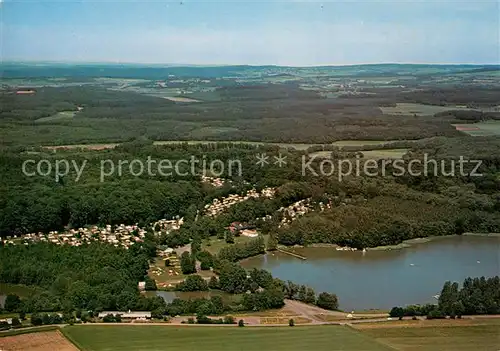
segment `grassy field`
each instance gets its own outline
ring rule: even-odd
[[[390,159],[400,159],[410,150],[408,149],[385,149],[383,150],[374,150],[362,151],[363,154],[365,159],[375,159],[379,158]]]
[[[206,351],[255,351],[300,351],[312,349],[318,351],[353,350],[359,351],[364,350],[376,351],[391,350],[359,332],[343,326],[287,327],[249,327],[245,328],[231,327],[187,327],[139,326],[70,326],[63,329],[65,334],[82,350],[93,351],[161,350]]]
[[[337,141],[332,143],[332,145],[340,147],[349,146],[359,147],[360,146],[374,146],[387,144],[392,142],[396,142],[400,140],[379,141],[373,140],[345,140],[343,141]]]
[[[379,150],[361,150],[364,156],[364,159],[401,159],[410,149],[381,149]],[[318,151],[308,154],[312,157],[325,158],[331,158],[331,151]]]
[[[216,239],[205,240],[202,244],[202,249],[207,251],[214,255],[218,254],[220,250],[224,247],[231,246],[235,244],[241,244],[249,242],[256,239],[255,237],[249,237],[241,235],[234,238],[234,244],[230,244],[226,243],[225,239]],[[264,234],[264,238],[266,245],[269,236]]]
[[[72,119],[77,111],[63,111],[58,113],[51,116],[40,118],[35,121],[35,123],[51,122],[65,120]]]
[[[500,135],[500,121],[496,120],[491,120],[489,121],[482,122],[471,124],[452,124],[456,129],[465,133],[472,136],[496,136]]]
[[[200,102],[200,100],[196,100],[191,98],[181,97],[176,97],[178,96],[173,97],[169,96],[167,98],[167,96],[163,98],[176,102],[182,102],[186,103],[195,102]]]
[[[360,330],[377,341],[397,350],[412,351],[432,351],[436,350],[445,351],[487,350],[496,351],[500,350],[500,323],[496,320],[482,324],[470,325],[468,321],[464,321],[463,325],[448,321],[440,321],[440,323],[426,323],[432,321],[424,321],[427,326],[411,325],[411,323],[405,326],[389,325],[384,327],[385,323],[377,326],[360,326]]]

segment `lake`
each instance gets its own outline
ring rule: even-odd
[[[235,299],[239,299],[240,295],[234,295],[220,291],[199,291],[191,292],[169,291],[163,291],[160,290],[156,291],[147,291],[145,294],[150,297],[155,296],[160,296],[168,303],[172,302],[173,300],[177,298],[185,300],[192,299],[203,298],[207,299],[214,296],[221,296],[224,302],[229,304],[235,300]]]
[[[453,236],[451,237],[440,237],[425,243],[416,244],[404,249],[360,252],[338,251],[334,248],[296,248],[295,252],[307,257],[306,261],[278,252],[270,253],[245,260],[241,263],[247,269],[255,267],[267,269],[276,277],[313,287],[317,293],[324,291],[336,293],[339,299],[340,308],[347,311],[370,309],[389,309],[398,305],[436,303],[435,295],[439,293],[446,280],[461,282],[467,277],[500,275],[500,237],[470,236]]]

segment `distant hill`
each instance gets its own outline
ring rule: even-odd
[[[80,64],[58,63],[4,63],[0,65],[3,78],[48,78],[77,77],[101,77],[139,79],[153,79],[157,80],[166,79],[172,76],[183,78],[191,77],[210,78],[274,75],[295,75],[299,76],[316,75],[339,76],[372,77],[415,75],[434,75],[464,73],[474,73],[500,70],[500,65],[453,65],[407,64],[375,64],[343,66],[291,67],[269,65],[263,66],[238,65],[218,66],[176,65],[109,64]]]

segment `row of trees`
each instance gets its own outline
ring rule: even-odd
[[[291,281],[287,281],[282,283],[285,298],[299,301],[310,304],[314,304],[322,308],[330,310],[338,310],[338,299],[336,295],[332,293],[324,292],[321,293],[317,296],[315,292],[312,288],[305,285],[300,285],[296,284]]]
[[[265,253],[266,248],[264,238],[262,235],[257,238],[244,243],[227,246],[224,247],[219,251],[218,258],[222,260],[227,260],[233,262],[241,260],[248,257],[254,256]]]
[[[437,318],[444,318],[448,316],[452,318],[460,317],[464,315],[473,315],[496,314],[500,314],[500,277],[497,276],[489,278],[482,277],[478,278],[466,278],[460,288],[458,283],[448,281],[444,283],[437,305],[432,304],[422,305],[412,305],[404,307],[394,307],[390,312],[390,316],[401,318],[405,316],[426,316],[430,319]]]

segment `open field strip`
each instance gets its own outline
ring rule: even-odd
[[[162,97],[171,101],[178,102],[182,102],[186,103],[193,102],[200,102],[202,101],[190,98],[183,97],[167,96]]]
[[[412,103],[396,103],[396,107],[379,107],[382,113],[390,115],[407,115],[428,116],[432,116],[437,113],[446,111],[455,110],[475,110],[466,107],[457,105],[455,106],[448,106],[428,105]]]
[[[360,150],[359,152],[363,153],[364,159],[401,159],[410,149],[381,149],[379,150]],[[310,157],[327,158],[331,158],[331,151],[318,151],[309,154]]]
[[[368,146],[376,146],[388,144],[392,142],[404,141],[402,140],[390,140],[386,141],[368,140],[345,140],[343,141],[337,141],[332,143],[332,145],[340,147],[351,146],[357,147]]]
[[[35,119],[35,123],[51,122],[63,120],[68,120],[73,118],[77,111],[63,111],[55,114],[51,116],[40,118],[36,120]]]
[[[370,159],[383,158],[396,159],[400,159],[410,150],[408,149],[386,149],[382,150],[372,150],[360,151],[364,154],[364,158]]]
[[[152,145],[169,145],[182,144],[186,143],[190,145],[211,144],[218,143],[241,144],[259,146],[274,146],[285,149],[293,149],[299,151],[304,151],[313,146],[332,146],[330,145],[341,147],[345,146],[364,147],[375,146],[388,144],[396,142],[401,142],[406,141],[411,142],[411,140],[389,140],[385,141],[355,140],[338,141],[331,143],[320,144],[314,143],[283,143],[263,142],[216,140],[207,141],[203,140],[164,140],[162,141],[154,141]],[[87,149],[92,150],[111,149],[121,144],[119,143],[97,143],[95,144],[83,144],[61,145],[54,145],[42,146],[43,148],[51,150],[64,149]],[[414,142],[418,142],[418,140],[414,140]]]
[[[255,351],[302,351],[311,349],[317,351],[354,350],[379,351],[390,349],[358,331],[342,326],[318,326],[314,327],[304,326],[289,327],[241,328],[235,326],[223,328],[213,327],[174,327],[150,326],[146,327],[124,326],[90,326],[66,326],[63,331],[81,350],[90,351],[164,350],[203,351]]]
[[[437,350],[448,351],[466,351],[471,350],[498,351],[500,348],[500,321],[497,319],[487,321],[485,320],[447,320],[425,321],[409,321],[385,323],[376,323],[356,324],[354,328],[373,338],[377,341],[397,350],[410,351],[432,351]]]
[[[472,136],[496,136],[500,135],[500,121],[496,120],[487,121],[469,124],[452,124],[457,130]]]

